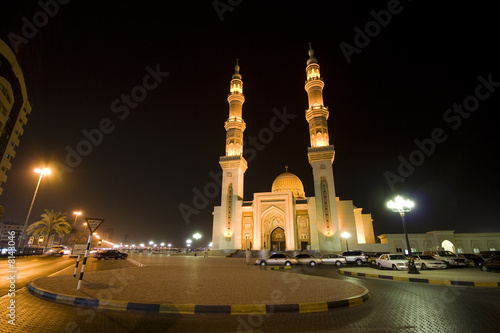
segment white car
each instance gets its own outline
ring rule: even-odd
[[[440,260],[435,259],[433,256],[427,255],[414,255],[415,261],[416,263],[419,262],[422,270],[431,269],[443,269],[447,268],[447,267],[446,263]]]
[[[325,265],[333,265],[340,266],[344,264],[345,265],[346,264],[346,260],[343,256],[336,254],[325,254],[320,258]]]
[[[282,253],[278,253],[272,255],[265,259],[257,259],[255,263],[257,265],[265,266],[268,265],[278,265],[291,266],[295,264],[298,264],[298,260],[286,254]]]
[[[425,251],[424,250],[423,255],[429,255],[435,258],[435,259],[443,261],[447,266],[448,267],[465,267],[469,266],[470,263],[468,259],[461,257],[457,256],[457,255],[450,251]]]
[[[404,270],[408,270],[408,259],[405,255],[401,254],[382,254],[376,261],[377,267],[382,270],[383,269]],[[420,264],[415,261],[415,265],[417,269],[420,269]]]
[[[313,267],[318,265],[322,263],[322,260],[315,257],[309,254],[305,253],[302,253],[295,256],[295,257],[298,261],[299,264],[309,265],[309,266]]]

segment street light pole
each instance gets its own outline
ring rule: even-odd
[[[412,251],[410,246],[405,220],[405,212],[409,212],[414,207],[414,203],[409,200],[404,200],[401,196],[397,196],[393,202],[392,200],[387,203],[388,208],[392,209],[392,211],[400,214],[402,221],[408,254],[409,261],[408,268],[408,273],[411,274],[419,274],[419,273],[415,265],[414,260],[411,255]]]
[[[50,173],[51,170],[47,168],[43,169],[38,169],[39,168],[35,169],[35,173],[40,173],[40,175],[34,194],[29,210],[27,216],[23,229],[21,236],[22,237],[19,237],[18,247],[20,247],[21,243],[21,242],[25,237],[26,228],[28,223],[29,219],[35,200],[43,175],[47,174],[51,174]]]
[[[346,243],[347,252],[349,252],[348,243],[348,237],[349,239],[351,235],[349,234],[351,233],[345,232],[341,234],[341,237],[345,239]]]

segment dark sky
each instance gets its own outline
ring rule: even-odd
[[[399,194],[415,200],[416,207],[407,217],[409,233],[436,230],[455,230],[459,232],[500,232],[498,213],[498,113],[500,82],[497,11],[488,4],[466,2],[380,1],[232,1],[232,6],[223,1],[143,1],[139,2],[73,1],[50,8],[50,17],[36,1],[3,1],[0,6],[1,38],[13,47],[12,34],[27,38],[18,47],[17,57],[24,72],[33,109],[0,199],[9,222],[24,223],[38,178],[33,168],[56,162],[67,170],[43,178],[29,223],[36,221],[45,208],[65,211],[73,220],[73,211],[81,209],[86,217],[105,218],[102,229],[114,228],[113,241],[145,242],[151,239],[182,246],[193,233],[201,232],[203,245],[211,241],[213,205],[220,205],[220,195],[196,201],[198,213],[184,219],[178,205],[193,206],[196,190],[214,189],[212,175],[220,172],[219,156],[224,155],[225,137],[224,122],[228,116],[227,95],[236,57],[240,62],[246,100],[242,113],[247,126],[244,138],[263,136],[276,112],[289,114],[288,124],[250,154],[250,146],[246,146],[249,167],[245,175],[245,200],[251,200],[254,192],[269,192],[274,178],[284,171],[285,165],[303,181],[307,196],[313,196],[312,171],[307,159],[308,126],[303,113],[308,106],[304,87],[308,42],[312,41],[325,83],[324,100],[330,111],[330,141],[336,148],[334,171],[337,196],[372,214],[375,234],[403,232],[399,216],[386,208],[385,203]],[[68,149],[88,148],[81,160],[67,160]],[[157,70],[164,74],[148,82],[150,90],[140,88],[147,73]],[[419,164],[412,170],[400,169],[401,158]],[[119,101],[133,92],[142,99],[139,103]],[[391,189],[384,175],[400,176]],[[93,134],[94,144],[85,146],[85,131]],[[95,135],[102,121],[107,134]],[[358,48],[346,57],[341,48]],[[460,114],[453,111],[465,103],[469,103]],[[481,77],[491,84],[479,88]],[[363,39],[358,32],[367,30],[369,35]],[[26,26],[36,21],[36,32]],[[425,143],[423,154],[416,141]],[[377,15],[384,26],[374,22]],[[429,144],[433,136],[438,143]]]

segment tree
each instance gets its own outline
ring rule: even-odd
[[[75,244],[86,244],[87,242],[87,238],[89,238],[85,236],[83,232],[79,231],[77,231],[71,235],[68,241],[68,245],[72,246]]]
[[[52,238],[55,236],[63,237],[71,232],[72,228],[70,224],[66,219],[66,213],[58,212],[51,210],[45,209],[43,214],[41,214],[42,220],[36,222],[32,224],[28,227],[27,232],[28,236],[33,236],[36,238],[40,236],[45,236],[45,242],[44,246],[46,246],[50,238],[54,239]]]

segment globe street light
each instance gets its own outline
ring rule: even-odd
[[[170,243],[166,246],[168,246],[168,252],[169,254],[167,255],[170,255],[170,251],[171,245]]]
[[[394,212],[398,212],[400,215],[402,220],[404,235],[405,235],[407,250],[407,254],[409,258],[409,262],[408,273],[411,274],[419,274],[418,270],[417,270],[413,259],[411,255],[411,249],[408,237],[405,220],[405,213],[410,211],[414,207],[414,203],[409,200],[405,200],[398,195],[393,202],[392,200],[387,203],[387,207],[391,209]]]
[[[194,237],[196,241],[195,242],[195,255],[196,257],[197,245],[197,241],[202,237],[201,234],[197,233],[196,232],[193,236],[193,239]]]
[[[341,234],[341,237],[345,239],[346,243],[347,252],[348,250],[349,252],[348,243],[348,237],[349,239],[351,235],[349,234],[351,233],[345,232]]]
[[[29,210],[27,216],[23,229],[21,236],[20,238],[19,236],[18,248],[21,244],[21,241],[25,238],[25,234],[27,225],[35,200],[41,181],[44,175],[47,175],[51,173],[51,170],[48,168],[40,169],[38,168],[34,170],[35,172],[40,174],[40,175],[34,194]]]

